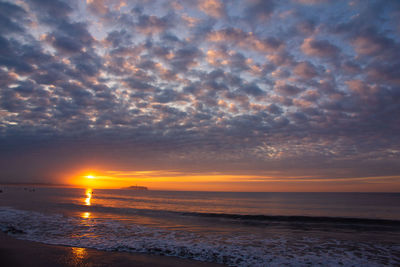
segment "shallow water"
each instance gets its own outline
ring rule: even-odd
[[[400,265],[400,194],[372,193],[246,193],[103,190],[55,188],[35,188],[35,192],[29,187],[5,187],[0,195],[0,228],[18,238],[48,243],[111,250],[140,252],[163,255],[168,255],[227,264],[233,266],[278,266],[283,265],[302,266],[317,265],[346,266]]]

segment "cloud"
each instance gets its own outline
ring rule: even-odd
[[[217,18],[223,17],[225,12],[224,9],[224,5],[221,1],[217,0],[199,0],[198,3],[198,9],[210,16]]]
[[[240,91],[244,92],[249,95],[254,97],[261,96],[265,94],[265,92],[259,88],[256,84],[248,84],[240,88]]]
[[[14,19],[17,17],[24,18],[26,15],[26,10],[17,5],[11,4],[13,3],[4,2],[0,2],[0,32],[2,33],[19,32],[24,32],[24,28],[21,24],[20,26],[17,20]]]
[[[125,46],[130,46],[132,43],[132,37],[134,36],[124,29],[122,30],[116,30],[109,32],[106,38],[106,41],[109,43],[115,48],[120,46],[124,47]]]
[[[288,96],[292,96],[296,95],[302,91],[302,89],[296,86],[280,82],[279,82],[275,85],[274,89],[279,93],[282,95]]]
[[[140,15],[137,22],[136,27],[140,32],[147,34],[151,34],[163,32],[168,28],[169,28],[171,23],[172,23],[173,18],[170,16],[166,16],[161,18],[153,15],[147,16],[149,15]]]
[[[354,47],[356,52],[361,55],[367,55],[386,54],[389,49],[389,51],[393,49],[396,43],[392,39],[382,35],[371,29],[369,29],[353,37],[352,44]]]
[[[202,55],[202,53],[198,48],[194,47],[185,47],[187,48],[183,48],[176,51],[175,52],[173,56],[170,60],[170,63],[176,71],[186,71],[190,68],[196,65],[197,63],[196,59]]]
[[[336,57],[339,53],[340,52],[339,48],[334,45],[332,45],[329,41],[325,40],[316,40],[312,38],[306,38],[301,46],[302,52],[308,55],[320,57]]]
[[[40,19],[43,23],[50,24],[58,22],[61,19],[63,19],[73,12],[73,8],[65,1],[61,0],[32,0],[27,2],[31,7],[32,9],[36,11]]]
[[[311,63],[307,62],[299,62],[295,67],[293,71],[296,75],[304,79],[311,79],[317,76],[318,73],[316,69]]]
[[[328,175],[337,171],[348,176],[368,173],[399,173],[398,133],[400,124],[399,103],[399,34],[394,13],[397,7],[393,2],[377,1],[363,5],[324,1],[183,1],[177,2],[104,0],[87,2],[87,8],[75,1],[21,0],[0,3],[0,138],[0,163],[14,178],[30,172],[18,169],[19,155],[26,155],[27,170],[33,170],[39,161],[44,178],[49,161],[62,168],[64,161],[71,168],[83,164],[113,165],[125,168],[135,165],[145,168],[157,165],[182,170],[203,170],[253,172],[274,171],[289,174],[289,169],[305,173],[317,170]],[[61,157],[53,160],[55,152]]]
[[[314,21],[306,20],[300,22],[296,25],[296,29],[301,32],[301,33],[310,35],[310,34],[314,33],[316,24]]]
[[[245,19],[249,21],[253,21],[253,23],[255,19],[260,21],[264,21],[268,19],[272,14],[273,13],[276,6],[275,1],[271,0],[250,0],[248,6],[245,10]]]
[[[108,13],[110,11],[106,4],[104,0],[87,0],[86,2],[89,10],[95,13],[95,14],[104,15]]]
[[[322,4],[327,2],[327,0],[294,0],[294,1],[302,4],[309,5]]]
[[[86,28],[86,24],[82,23],[73,23],[62,21],[55,30],[51,33],[46,35],[44,39],[48,42],[61,53],[74,53],[83,52],[83,49],[89,48],[94,42],[94,39]]]
[[[171,89],[167,89],[163,90],[159,93],[155,95],[154,100],[155,102],[160,103],[167,103],[176,101],[181,100],[183,100],[183,96],[177,92]]]
[[[284,47],[284,44],[280,40],[273,37],[269,37],[262,39],[256,36],[251,32],[246,32],[240,29],[234,28],[228,28],[216,31],[209,33],[208,38],[211,42],[223,42],[228,43],[235,44],[246,49],[251,49],[260,52],[274,52],[278,51]]]

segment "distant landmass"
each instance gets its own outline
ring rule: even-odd
[[[123,188],[123,189],[136,190],[143,191],[147,191],[148,189],[148,188],[144,186],[140,186],[134,185],[136,186],[132,186]]]
[[[5,186],[36,186],[41,187],[39,186],[48,187],[71,187],[71,185],[65,184],[46,183],[36,183],[18,182],[0,182],[0,185]]]

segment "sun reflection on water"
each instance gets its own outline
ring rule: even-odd
[[[81,217],[86,219],[90,218],[90,214],[91,216],[90,212],[83,212],[81,215]]]
[[[92,193],[92,189],[88,188],[87,190],[86,188],[86,194],[85,192],[86,196],[85,201],[85,205],[90,206],[91,204]]]

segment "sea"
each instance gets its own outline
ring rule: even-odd
[[[181,257],[200,261],[220,263],[229,266],[400,266],[400,193],[296,193],[228,192],[146,191],[115,189],[65,188],[29,186],[3,186],[0,195],[0,230],[16,238],[52,244],[112,251],[119,251]]]

